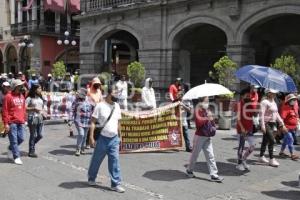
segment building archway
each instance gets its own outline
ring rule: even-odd
[[[11,72],[15,74],[18,72],[18,57],[16,48],[12,45],[9,45],[6,50],[5,52],[6,62],[6,70],[7,72]]]
[[[283,54],[291,54],[297,58],[298,62],[300,61],[300,41],[299,32],[300,30],[299,25],[300,19],[300,15],[294,14],[284,14],[280,15],[276,15],[260,21],[254,24],[246,30],[244,37],[255,52],[255,64],[270,66],[271,62],[272,64],[276,58]]]
[[[75,48],[71,48],[64,51],[60,54],[59,54],[55,60],[58,61],[63,61],[65,64],[67,72],[71,72],[69,73],[73,74],[78,70],[80,65],[79,54],[79,50],[76,46]]]
[[[125,30],[116,29],[105,34],[100,38],[97,41],[95,45],[95,50],[98,54],[96,59],[99,63],[99,67],[97,67],[97,72],[108,71],[115,71],[119,75],[127,75],[127,67],[130,62],[137,61],[139,60],[138,56],[139,44],[138,39],[134,35],[129,32]]]
[[[226,33],[218,27],[208,24],[196,24],[188,27],[180,31],[174,38],[172,46],[177,53],[173,55],[172,60],[172,65],[176,67],[179,71],[178,75],[183,78],[185,82],[189,82],[191,86],[202,84],[206,81],[211,81],[209,75],[209,71],[213,69],[213,64],[220,58],[226,54],[226,48],[227,40]]]

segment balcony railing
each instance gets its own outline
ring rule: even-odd
[[[160,0],[81,0],[81,11],[87,12],[94,11],[108,10],[117,8],[121,8],[128,7],[139,4],[143,4],[152,2],[157,1],[162,1]]]
[[[71,28],[65,27],[61,27],[60,24],[53,24],[53,22],[46,22],[48,21],[43,22],[36,20],[34,21],[32,21],[14,24],[11,25],[11,34],[14,36],[22,35],[27,34],[36,34],[55,35],[59,35],[63,34],[66,29],[71,30],[71,34],[77,36],[79,36],[79,27],[69,27]]]

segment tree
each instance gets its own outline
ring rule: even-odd
[[[285,54],[287,55],[282,55],[278,58],[275,59],[274,64],[271,64],[271,67],[281,71],[291,76],[295,82],[296,86],[300,87],[300,66],[297,62],[294,56]]]
[[[226,87],[231,88],[235,82],[236,80],[234,76],[234,73],[237,69],[237,64],[231,60],[228,56],[224,56],[221,58],[213,65],[214,71],[210,71],[209,74],[210,77],[218,81],[218,83],[225,86]]]
[[[65,76],[66,72],[66,67],[63,61],[57,61],[57,62],[53,64],[53,66],[52,73],[54,78],[63,77]]]
[[[143,83],[143,81],[145,77],[145,69],[142,63],[136,61],[129,64],[127,69],[127,73],[130,79],[133,83],[136,88],[141,88]]]

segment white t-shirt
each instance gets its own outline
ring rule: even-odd
[[[106,124],[104,128],[102,129],[101,134],[102,135],[106,137],[110,137],[110,138],[115,136],[118,135],[118,123],[121,118],[121,110],[119,104],[116,103],[114,104],[115,108],[112,115],[110,119]],[[92,117],[98,120],[98,122],[100,125],[102,127],[109,116],[113,107],[114,106],[104,101],[97,104],[92,115]]]
[[[118,92],[118,98],[123,99],[127,99],[128,85],[126,81],[120,81],[122,80],[118,81],[116,85]]]

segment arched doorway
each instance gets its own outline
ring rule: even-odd
[[[31,62],[31,52],[30,48],[26,47],[20,49],[20,68],[19,70],[26,74],[27,70],[31,69],[30,68]]]
[[[214,63],[221,57],[225,55],[226,51],[227,38],[225,32],[219,28],[215,26],[208,24],[197,24],[188,27],[179,32],[175,37],[173,43],[173,49],[176,49],[178,51],[177,58],[173,58],[173,62],[178,62],[173,64],[179,66],[179,76],[183,78],[185,82],[189,82],[193,86],[203,84],[205,80],[210,81],[209,72],[212,68]]]
[[[101,71],[115,71],[119,75],[127,74],[127,67],[129,63],[134,61],[138,61],[138,55],[139,43],[135,36],[128,32],[124,30],[115,30],[106,34],[96,42],[96,51],[102,53],[98,56],[102,56],[100,59],[100,65]]]
[[[3,60],[4,62],[3,57],[3,55],[1,49],[0,52],[0,73],[4,73],[5,69],[4,71],[4,65]]]
[[[78,70],[79,68],[80,63],[79,56],[79,49],[77,48],[73,48],[65,51],[59,56],[58,57],[56,60],[59,61],[59,60],[64,62],[66,67],[66,70],[71,73],[74,74],[74,72]]]
[[[18,69],[18,60],[17,51],[15,47],[11,45],[11,46],[8,47],[6,51],[6,70],[7,72],[11,72],[15,74],[17,73]]]
[[[263,20],[259,21],[250,27],[246,32],[246,36],[250,45],[255,51],[255,63],[260,65],[269,66],[273,63],[276,58],[283,54],[290,54],[296,57],[297,61],[300,62],[300,41],[299,32],[300,30],[299,25],[300,19],[300,15],[292,14],[286,14],[284,15],[280,15],[269,17]]]

